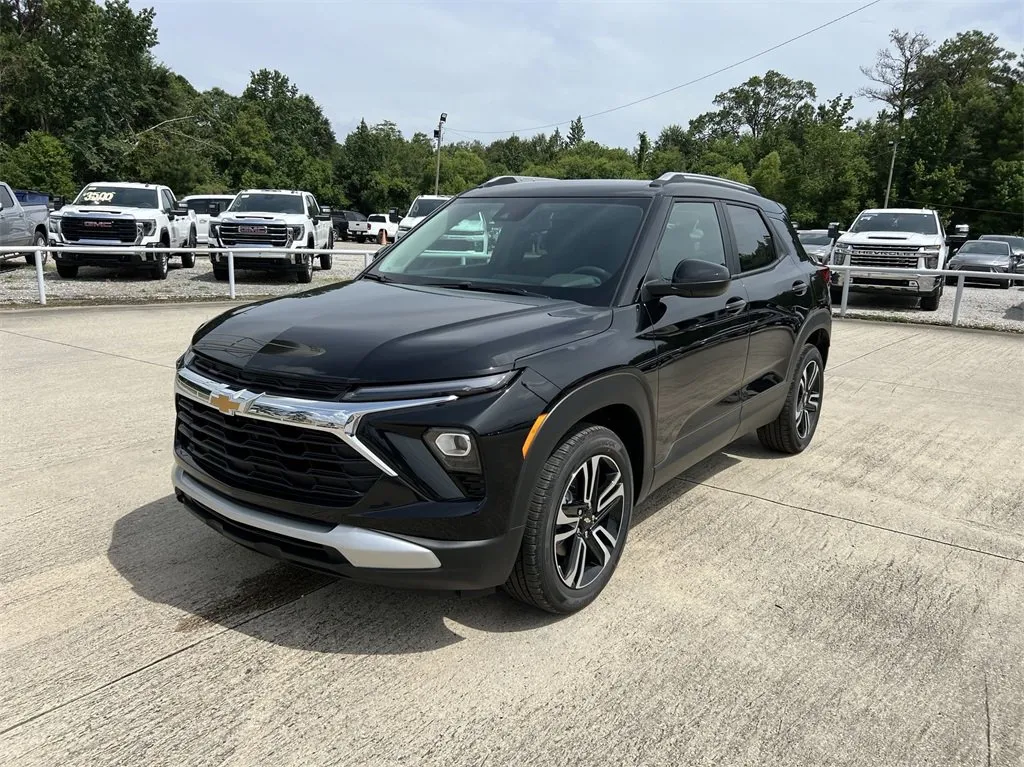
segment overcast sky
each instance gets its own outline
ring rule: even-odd
[[[407,136],[418,130],[430,133],[443,110],[449,115],[446,140],[491,139],[543,125],[607,109],[674,86],[736,62],[864,5],[867,1],[769,2],[754,0],[322,0],[132,0],[135,7],[155,6],[160,41],[155,55],[202,90],[216,86],[240,94],[252,71],[263,67],[281,70],[322,106],[341,140],[363,117],[370,123],[391,119]],[[1024,49],[1024,3],[1019,0],[932,0],[928,2],[886,1],[753,61],[699,83],[643,103],[585,121],[587,137],[612,145],[634,147],[638,130],[647,130],[653,138],[666,123],[683,123],[710,108],[714,95],[769,69],[815,83],[820,101],[841,92],[852,95],[865,81],[858,67],[870,64],[892,28],[921,31],[937,42],[972,27],[998,35],[1004,47],[1018,51]],[[863,99],[856,100],[857,116],[871,116],[877,107]]]

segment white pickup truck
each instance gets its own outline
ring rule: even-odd
[[[320,208],[312,193],[292,190],[254,190],[240,191],[226,211],[210,220],[210,246],[231,249],[236,268],[286,271],[295,273],[300,283],[311,283],[314,258],[319,258],[320,268],[326,270],[332,267],[332,254],[310,255],[305,251],[317,249],[334,249],[334,231],[329,208]],[[224,253],[210,254],[214,273],[217,280],[228,280],[228,256]]]
[[[0,246],[25,247],[24,252],[10,253],[0,253],[0,262],[23,255],[29,264],[35,264],[35,254],[30,247],[45,247],[47,243],[47,233],[49,210],[48,202],[42,201],[42,194],[39,203],[27,197],[24,203],[18,199],[19,195],[6,183],[0,181]],[[43,263],[47,258],[44,253]]]
[[[88,252],[54,251],[57,273],[64,278],[75,278],[83,265],[118,268],[132,266],[147,270],[154,279],[167,279],[169,257],[168,253],[130,252],[126,248],[186,248],[190,251],[181,255],[181,265],[187,268],[194,267],[197,236],[197,224],[194,212],[181,210],[173,192],[166,186],[136,183],[92,183],[83,188],[75,200],[50,217],[50,242],[55,247],[96,247]]]
[[[236,195],[213,195],[193,195],[182,198],[178,203],[195,212],[197,219],[197,242],[202,245],[209,245],[209,228],[211,217],[215,218],[228,208]]]
[[[383,245],[392,242],[397,238],[398,226],[397,211],[393,214],[377,213],[368,216],[368,222],[370,227],[369,234],[370,239]]]
[[[898,295],[920,298],[920,307],[926,311],[937,311],[944,284],[942,276],[926,274],[922,270],[943,269],[949,255],[949,246],[938,214],[935,210],[888,208],[863,210],[846,233],[839,236],[837,224],[830,227],[829,236],[836,240],[831,259],[831,264],[894,269],[900,269],[901,273],[854,272],[849,290],[856,292]],[[832,302],[840,299],[843,285],[849,275],[836,271],[832,277]]]

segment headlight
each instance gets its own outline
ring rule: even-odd
[[[938,254],[933,256],[929,256],[925,258],[925,268],[930,269],[938,269]]]
[[[844,264],[847,256],[852,253],[853,249],[851,245],[842,244],[844,245],[836,245],[833,251],[833,256],[832,260],[834,264],[840,265]]]
[[[193,351],[189,348],[176,360],[175,367],[178,370],[188,365],[194,357]],[[203,325],[202,325],[194,332],[198,333],[202,329]]]
[[[922,255],[937,255],[941,252],[941,248],[934,246],[926,246],[918,248],[918,253]]]
[[[219,223],[215,223],[211,221],[209,225],[209,234],[210,238],[212,238],[214,242],[217,242],[219,237]]]
[[[60,219],[51,217],[48,221],[48,230],[52,233],[60,233]]]
[[[297,225],[293,226],[288,226],[290,236],[292,240],[302,240],[305,232],[305,227],[301,225]]]
[[[156,225],[155,221],[151,220],[136,221],[137,233],[141,236],[151,236],[155,233]]]
[[[434,382],[361,387],[356,389],[345,396],[344,400],[357,402],[403,400],[449,396],[466,396],[495,391],[507,385],[515,375],[516,370],[505,373],[481,377]]]
[[[401,233],[409,232],[410,228],[411,227],[405,226],[401,226],[400,224],[397,231]]]

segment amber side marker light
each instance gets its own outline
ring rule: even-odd
[[[540,414],[535,420],[522,446],[522,455],[525,458],[535,438],[541,427],[547,418],[547,414]]]

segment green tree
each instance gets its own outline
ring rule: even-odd
[[[782,171],[782,162],[778,152],[774,151],[761,159],[750,178],[750,183],[757,188],[760,193],[766,197],[777,200],[782,198],[785,193],[785,178]]]
[[[24,140],[13,148],[0,152],[0,177],[14,187],[31,189],[55,195],[69,196],[74,194],[75,188],[73,180],[71,156],[60,140],[49,134],[41,131],[34,131],[27,134]]]
[[[638,145],[635,154],[635,162],[638,171],[643,174],[651,153],[651,143],[646,131],[641,131],[638,135]]]
[[[581,115],[571,122],[567,139],[567,144],[569,148],[575,148],[581,145],[585,138],[585,131]]]
[[[717,95],[713,102],[719,109],[725,125],[737,125],[747,128],[754,139],[761,137],[791,115],[803,104],[817,95],[814,85],[807,81],[791,79],[771,69],[762,77],[754,76],[742,84]]]

